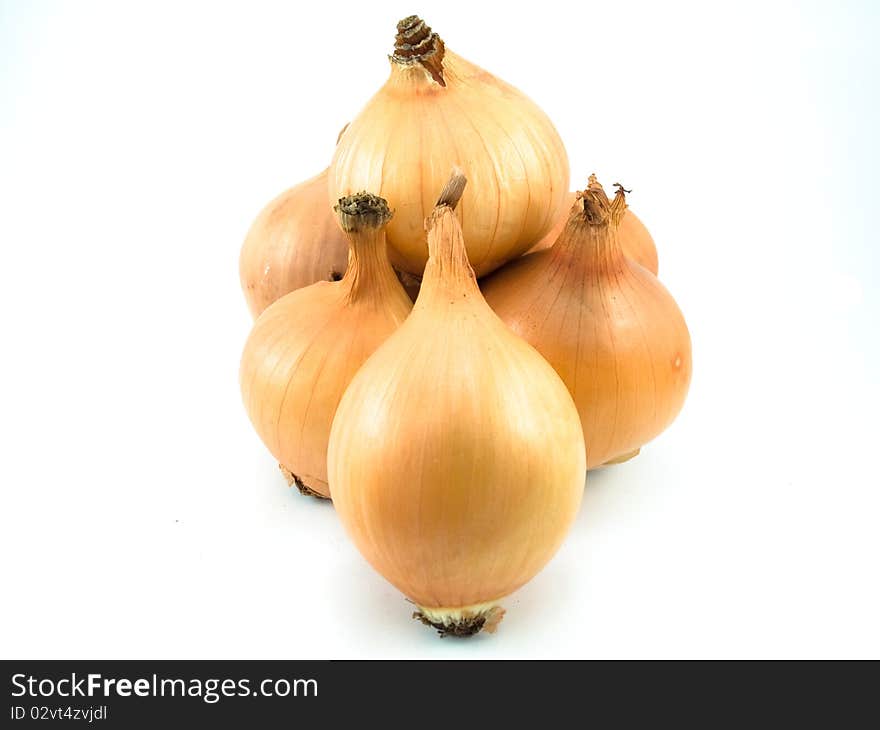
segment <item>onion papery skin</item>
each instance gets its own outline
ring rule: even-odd
[[[625,255],[632,260],[641,265],[657,277],[659,268],[657,248],[652,236],[642,221],[631,209],[627,209],[621,220],[618,232],[621,246]],[[528,254],[551,248],[565,228],[568,218],[568,212],[576,200],[577,192],[571,192],[568,197],[566,212],[558,218],[552,229],[539,242],[529,249]]]
[[[534,346],[546,358],[567,385],[581,416],[589,469],[630,456],[669,426],[682,408],[691,378],[691,340],[684,318],[671,295],[653,274],[624,255],[615,225],[595,226],[585,223],[582,204],[579,200],[573,207],[565,229],[553,248],[525,256],[480,283],[487,302],[511,330]]]
[[[352,241],[351,261],[343,279],[337,282],[320,282],[288,294],[269,306],[257,320],[245,346],[240,369],[240,380],[244,404],[258,435],[279,463],[309,491],[323,497],[331,496],[326,469],[328,437],[335,410],[351,378],[379,345],[401,325],[411,310],[412,304],[389,264],[382,231],[375,231],[375,240]]]
[[[579,417],[563,382],[535,350],[505,327],[484,302],[467,261],[459,226],[452,211],[446,206],[433,213],[429,240],[432,253],[413,312],[401,328],[371,356],[352,381],[338,409],[331,432],[328,461],[336,509],[350,537],[372,566],[420,608],[417,617],[447,633],[466,634],[495,625],[499,601],[533,577],[554,555],[577,514],[585,479],[585,455]]]
[[[269,203],[260,213],[250,228],[241,251],[239,265],[241,284],[250,312],[255,319],[272,303],[288,293],[317,282],[338,280],[346,270],[348,259],[348,242],[337,222],[326,196],[328,171],[326,171],[284,192]]]
[[[423,224],[453,165],[465,169],[470,183],[457,210],[463,229],[470,262],[480,277],[524,253],[533,243],[541,238],[564,211],[569,187],[569,166],[565,148],[552,122],[536,104],[518,90],[445,48],[442,59],[443,86],[420,62],[392,60],[390,77],[343,134],[331,164],[329,187],[330,200],[363,189],[374,190],[387,199],[396,213],[388,228],[391,261],[397,269],[421,276],[427,259]]]

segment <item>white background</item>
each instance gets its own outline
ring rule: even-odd
[[[2,440],[0,655],[7,658],[674,657],[880,657],[878,418],[878,165],[880,26],[876,3],[549,2],[491,7],[476,2],[396,3],[2,2],[0,6],[0,412]],[[634,189],[629,201],[659,243],[661,276],[688,318],[694,345],[694,378],[688,402],[675,425],[631,463],[590,475],[581,515],[561,552],[542,574],[506,602],[508,614],[496,635],[443,641],[409,618],[411,606],[367,566],[346,538],[331,508],[290,491],[250,427],[239,398],[236,368],[250,322],[238,282],[237,255],[250,221],[271,197],[327,165],[338,130],[385,80],[396,20],[418,11],[455,51],[523,89],[547,111],[567,143],[575,188],[593,172]]]

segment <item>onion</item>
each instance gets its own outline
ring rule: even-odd
[[[629,459],[673,421],[683,405],[691,377],[691,344],[687,326],[673,298],[651,272],[625,257],[618,228],[626,210],[624,189],[619,187],[612,203],[594,177],[572,208],[564,230],[552,248],[519,259],[482,282],[484,296],[501,319],[545,356],[569,388],[579,411],[586,443],[588,468]]]
[[[498,602],[536,575],[557,550],[573,521],[580,503],[586,473],[583,437],[575,405],[560,378],[533,348],[511,333],[484,302],[468,262],[461,227],[453,209],[462,194],[464,177],[455,173],[427,222],[429,258],[417,301],[409,319],[370,358],[353,379],[338,408],[329,440],[328,467],[335,507],[349,535],[367,560],[418,607],[416,617],[445,634],[468,635],[483,629],[493,630],[503,613]]]
[[[338,224],[326,196],[328,172],[326,171],[284,192],[267,205],[252,224],[241,251],[239,264],[241,284],[251,313],[255,319],[272,303],[286,294],[319,281],[337,281],[346,269],[348,256],[348,241]]]
[[[256,431],[289,478],[303,493],[325,498],[330,496],[326,470],[329,431],[336,407],[349,381],[368,356],[402,323],[413,306],[387,260],[385,226],[392,215],[385,200],[363,192],[340,200],[337,207],[340,224],[350,243],[349,265],[341,281],[317,283],[283,296],[260,315],[243,350],[240,375],[243,400]]]
[[[562,141],[550,120],[531,100],[511,86],[445,48],[443,41],[415,15],[400,21],[388,79],[341,137],[331,165],[328,193],[332,199],[363,189],[373,190],[387,199],[396,213],[387,230],[394,267],[420,276],[427,259],[423,223],[452,166],[467,166],[470,183],[459,208],[469,260],[480,277],[521,254],[550,229],[556,218],[564,212],[569,180],[568,160]]]

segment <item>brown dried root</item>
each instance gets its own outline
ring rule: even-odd
[[[484,630],[488,633],[494,633],[506,612],[499,605],[475,610],[441,611],[421,608],[413,613],[412,618],[419,621],[425,625],[436,629],[441,638],[452,636],[462,638],[472,636]]]
[[[298,476],[294,474],[283,465],[279,463],[279,468],[284,476],[289,486],[293,487],[294,486],[299,490],[302,495],[316,498],[324,500],[329,500],[330,498],[312,489],[303,483],[303,482]]]

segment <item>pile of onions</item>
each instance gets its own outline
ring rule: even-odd
[[[691,377],[691,345],[687,326],[673,298],[654,275],[624,255],[619,229],[626,212],[625,191],[619,186],[612,202],[599,183],[593,178],[573,206],[565,227],[552,248],[526,256],[486,280],[482,288],[487,301],[512,330],[532,344],[551,363],[567,385],[579,410],[586,443],[588,468],[626,460],[669,425],[683,405]]]
[[[404,325],[381,346],[354,377],[336,413],[330,438],[328,465],[334,503],[345,528],[368,561],[418,607],[418,617],[444,634],[467,635],[484,628],[492,630],[502,615],[499,601],[533,577],[556,552],[576,515],[585,482],[585,455],[579,417],[566,387],[539,353],[509,331],[485,303],[467,258],[461,227],[453,211],[464,186],[464,177],[457,173],[449,182],[427,223],[429,257],[417,303]]]
[[[588,469],[628,460],[675,419],[684,403],[691,375],[691,343],[686,323],[673,298],[656,277],[659,258],[651,234],[629,209],[621,185],[611,199],[593,176],[584,192],[569,193],[568,160],[561,140],[547,116],[521,92],[457,55],[419,18],[411,16],[399,22],[389,78],[341,136],[328,171],[276,198],[254,223],[241,255],[241,278],[255,322],[241,359],[240,382],[245,407],[256,431],[288,479],[304,494],[332,499],[343,526],[366,560],[417,607],[414,616],[443,635],[464,636],[496,629],[507,597],[537,574],[558,550],[577,515]]]
[[[319,282],[286,295],[268,307],[258,319],[245,346],[239,373],[244,403],[256,431],[288,477],[303,493],[326,498],[330,496],[326,472],[326,455],[330,426],[337,406],[348,383],[368,356],[406,319],[412,304],[387,260],[385,226],[392,215],[385,200],[366,193],[340,199],[336,209],[350,245],[349,266],[339,282]]]

